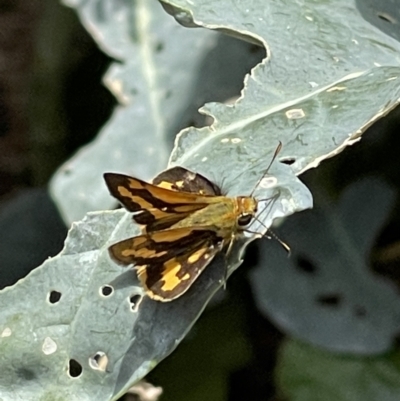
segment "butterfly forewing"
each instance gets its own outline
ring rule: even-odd
[[[111,194],[119,200],[128,211],[135,212],[140,212],[132,217],[137,223],[145,226],[145,231],[148,232],[167,229],[197,210],[203,209],[207,206],[208,202],[212,201],[211,197],[203,197],[187,192],[178,192],[174,190],[170,190],[156,186],[135,178],[120,174],[106,173],[104,177]]]
[[[119,200],[128,211],[135,212],[142,210],[148,210],[154,208],[162,210],[166,208],[173,212],[174,207],[184,206],[188,204],[207,203],[212,199],[207,199],[205,194],[204,196],[188,192],[180,192],[163,188],[132,177],[120,174],[106,173],[104,177],[111,194]]]

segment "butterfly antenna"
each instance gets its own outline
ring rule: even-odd
[[[251,198],[260,183],[265,177],[267,175],[270,168],[272,164],[273,163],[280,152],[282,148],[282,142],[279,141],[279,143],[269,164],[267,168],[264,173],[257,182],[252,191],[250,195]]]
[[[261,236],[263,237],[265,236],[269,238],[272,238],[279,242],[280,245],[287,251],[288,255],[289,258],[291,254],[291,250],[288,244],[287,244],[282,240],[269,228],[261,221],[256,217],[255,216],[255,220],[256,220],[267,230],[265,234]],[[260,233],[246,229],[245,231],[253,234],[257,234],[260,235]]]
[[[262,199],[261,199],[257,202],[266,201],[272,201],[266,205],[258,215],[259,216],[260,216],[271,206],[272,208],[273,202],[275,202],[279,197],[280,193],[278,193],[268,198]],[[260,219],[256,216],[254,216],[254,218],[250,226],[255,222],[253,221],[258,221],[262,226],[268,230],[268,227],[264,225]]]
[[[268,233],[269,228],[259,219],[255,216],[254,215],[254,220],[258,221],[266,230]],[[247,229],[246,231],[248,231]]]
[[[224,176],[219,184],[220,191],[222,194],[226,193],[224,189],[226,177]]]
[[[265,235],[267,235],[274,239],[278,241],[281,246],[287,251],[289,258],[291,255],[291,250],[288,244],[287,244],[277,236],[274,232],[269,229],[268,228],[267,234]]]
[[[289,258],[291,254],[291,250],[289,246],[282,240],[269,228],[256,216],[254,216],[254,218],[253,222],[258,221],[266,230],[265,236],[272,238],[279,242],[279,244],[287,251],[288,255]],[[259,215],[261,215],[269,206],[268,204],[260,213]],[[260,234],[259,233],[248,230],[244,230],[250,233],[256,234]],[[273,199],[271,200],[275,200],[278,198],[275,196],[271,198]]]

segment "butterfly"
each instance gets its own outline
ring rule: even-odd
[[[129,266],[133,265],[139,279],[149,297],[155,300],[165,302],[171,301],[183,295],[209,264],[217,253],[223,250],[229,252],[236,238],[241,232],[246,231],[256,216],[258,209],[258,201],[253,195],[232,197],[224,196],[219,187],[201,175],[190,171],[182,167],[175,167],[160,174],[150,183],[123,174],[105,173],[104,178],[110,192],[127,210],[134,213],[133,220],[142,226],[142,235],[126,239],[110,246],[109,253],[112,259],[120,265]],[[279,146],[274,155],[274,159],[281,148]]]

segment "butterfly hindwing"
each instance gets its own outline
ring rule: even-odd
[[[204,246],[186,255],[179,258],[172,258],[162,264],[158,264],[138,266],[138,276],[142,284],[151,298],[163,301],[170,301],[180,296],[188,290],[192,284],[212,260],[215,255],[220,249],[211,247],[204,243]]]
[[[199,173],[195,173],[184,168],[177,166],[160,173],[157,177],[153,179],[153,184],[165,188],[172,190],[193,193],[201,195],[220,196],[222,195],[221,190],[218,186],[210,181]]]
[[[121,264],[127,265],[134,264],[139,278],[151,298],[165,301],[169,301],[182,295],[210,262],[223,245],[223,239],[218,237],[214,231],[206,229],[185,227],[152,233],[125,240],[111,246],[110,253],[114,260]]]
[[[141,265],[146,264],[151,261],[164,262],[165,260],[185,254],[200,243],[218,243],[219,239],[214,231],[203,228],[185,227],[150,233],[134,237],[121,241],[109,247],[111,257],[119,264],[128,265],[134,264]]]

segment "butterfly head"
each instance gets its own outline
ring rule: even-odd
[[[258,204],[257,200],[253,197],[237,197],[238,215],[236,223],[238,228],[243,228],[249,225],[252,221],[257,212],[257,208]]]

